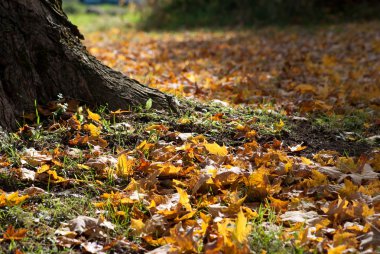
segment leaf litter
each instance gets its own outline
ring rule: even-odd
[[[133,34],[134,40],[117,30],[111,30],[108,35],[92,34],[87,42],[90,51],[109,65],[141,80],[147,75],[151,78],[145,82],[154,87],[186,97],[216,101],[206,104],[184,102],[186,114],[178,118],[152,110],[149,102],[136,112],[123,109],[115,111],[89,109],[72,100],[61,99],[59,104],[72,103],[64,113],[54,114],[45,108],[46,119],[41,126],[31,123],[21,127],[19,131],[0,138],[12,141],[13,147],[1,146],[0,161],[1,172],[0,213],[2,235],[0,247],[6,249],[12,248],[17,253],[35,252],[33,241],[48,236],[51,243],[43,242],[45,248],[62,252],[69,249],[76,253],[219,253],[284,252],[327,253],[376,252],[379,246],[380,186],[380,149],[369,145],[360,156],[352,156],[332,147],[325,148],[322,143],[308,151],[313,141],[306,136],[291,140],[293,120],[300,127],[312,112],[345,114],[357,107],[373,116],[362,124],[368,136],[378,129],[378,60],[378,24],[349,25],[341,32],[322,29],[314,34],[265,30],[257,34],[246,32],[196,32],[152,35],[140,32]],[[81,208],[82,213],[74,212],[54,222],[38,215],[47,199],[64,198],[84,198],[89,202]],[[258,248],[253,244],[261,227],[268,236],[273,229],[277,232],[270,241],[281,243],[275,251],[267,247]],[[9,216],[17,217],[16,210],[24,216],[28,213],[32,220],[8,221]]]

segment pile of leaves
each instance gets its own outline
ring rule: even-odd
[[[205,101],[217,99],[233,104],[245,104],[276,103],[281,104],[288,114],[301,113],[324,112],[347,113],[353,108],[377,112],[373,120],[378,120],[380,101],[380,54],[379,23],[370,23],[335,26],[314,30],[307,30],[298,28],[281,30],[269,28],[257,31],[189,32],[156,34],[139,32],[125,33],[121,30],[113,29],[106,33],[90,34],[86,43],[90,52],[105,63],[148,85],[180,96],[196,98]]]
[[[368,144],[362,156],[354,156],[323,148],[323,141],[318,149],[308,150],[308,144],[288,140],[296,125],[310,124],[307,113],[318,111],[330,116],[332,112],[345,116],[355,108],[361,110],[370,116],[362,123],[365,133],[376,134],[378,126],[379,60],[377,24],[347,26],[348,32],[326,31],[303,36],[277,31],[261,31],[260,36],[247,32],[210,33],[146,34],[123,35],[118,31],[90,36],[89,50],[111,65],[153,86],[182,96],[214,101],[206,105],[199,102],[182,101],[186,108],[180,117],[165,112],[151,110],[151,100],[134,112],[123,110],[110,111],[105,107],[90,109],[71,99],[59,98],[47,105],[37,105],[35,113],[25,115],[25,122],[16,133],[0,133],[0,248],[3,252],[26,253],[286,253],[333,253],[376,252],[380,243],[380,149]]]
[[[8,149],[1,157],[2,174],[21,184],[26,184],[22,190],[13,192],[2,191],[0,204],[3,209],[21,205],[23,212],[33,212],[32,220],[56,226],[43,232],[38,224],[16,230],[11,223],[5,232],[2,241],[21,241],[20,246],[34,238],[54,234],[53,241],[55,245],[89,253],[105,253],[109,250],[158,253],[163,252],[179,253],[208,252],[248,253],[253,250],[258,251],[302,250],[312,252],[330,249],[331,253],[347,250],[372,250],[378,245],[379,209],[379,188],[380,150],[358,158],[344,157],[333,151],[320,151],[310,159],[296,155],[307,147],[301,145],[285,146],[277,139],[261,144],[256,141],[259,135],[253,120],[245,120],[237,115],[232,119],[220,114],[211,115],[209,128],[216,130],[218,125],[228,129],[241,144],[228,146],[216,143],[210,135],[178,131],[207,121],[202,111],[189,117],[176,119],[161,117],[161,122],[140,122],[149,112],[133,113],[120,110],[101,115],[79,107],[71,113],[68,109],[42,127],[24,126],[12,136],[3,136],[15,147],[23,147],[11,153]],[[38,213],[37,204],[46,198],[60,197],[65,191],[69,195],[78,195],[89,200],[93,209],[61,223],[53,223]],[[282,132],[285,124],[281,119],[271,126],[274,132]],[[137,135],[145,139],[130,142]],[[3,220],[15,215],[0,216]],[[29,224],[24,221],[22,226]]]

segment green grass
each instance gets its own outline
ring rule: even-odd
[[[113,28],[118,28],[122,29],[133,28],[140,21],[141,17],[140,13],[136,11],[131,7],[126,7],[122,6],[105,4],[101,5],[85,5],[73,0],[67,0],[63,2],[63,8],[69,19],[73,24],[77,25],[80,31],[84,34],[95,32],[104,31],[109,30]],[[90,13],[86,10],[90,10],[88,9],[97,10],[101,13],[100,14]]]
[[[319,115],[312,118],[314,123],[317,127],[321,127],[332,132],[352,132],[356,134],[358,138],[363,136],[366,131],[366,125],[371,125],[370,120],[374,118],[371,112],[363,110],[355,110],[344,115],[332,114],[329,115],[325,114]]]
[[[257,211],[258,215],[256,218],[251,221],[252,225],[252,231],[249,237],[249,241],[251,249],[254,253],[262,253],[264,250],[267,253],[276,253],[280,254],[291,253],[299,253],[297,249],[285,240],[281,239],[281,235],[283,234],[283,228],[277,224],[277,218],[274,210],[272,209],[267,205],[261,205]]]
[[[7,243],[3,243],[0,247],[0,253],[5,253],[12,252],[18,249],[22,250],[26,253],[69,253],[71,249],[63,248],[58,248],[54,243],[54,231],[60,226],[61,222],[66,222],[80,215],[96,217],[93,207],[90,202],[89,197],[83,196],[74,197],[73,193],[55,197],[51,194],[46,194],[37,198],[31,198],[26,201],[27,205],[38,204],[33,211],[22,208],[22,205],[4,208],[0,209],[0,231],[4,232],[10,223],[16,228],[27,228],[27,237],[19,241],[12,241]]]

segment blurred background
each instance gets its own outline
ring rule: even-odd
[[[358,119],[365,119],[374,112],[380,112],[380,0],[79,0],[63,0],[63,7],[70,20],[77,25],[85,37],[84,43],[91,54],[107,65],[145,84],[179,96],[190,97],[205,101],[216,99],[226,101],[231,104],[278,103],[288,112],[298,112],[307,113],[320,111],[351,114]]]
[[[167,30],[203,27],[245,27],[274,25],[278,26],[291,25],[309,25],[372,20],[380,18],[380,1],[376,0],[63,0],[64,9],[74,23],[86,30],[97,30],[115,26],[136,27],[144,29],[163,29]]]

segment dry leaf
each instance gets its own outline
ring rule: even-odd
[[[208,144],[209,143],[205,144],[204,145],[207,151],[211,154],[219,156],[226,156],[228,153],[228,151],[226,147],[224,146],[220,146],[216,143]]]

